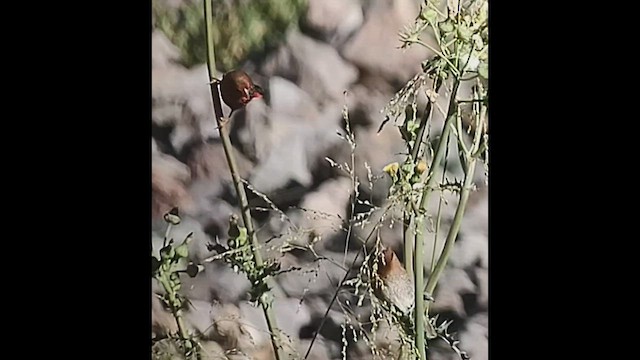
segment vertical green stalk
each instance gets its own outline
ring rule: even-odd
[[[220,95],[214,74],[216,73],[213,34],[212,0],[204,0],[204,7],[207,48],[207,63],[214,108],[216,119],[226,158],[232,176],[235,189],[240,203],[243,222],[247,230],[248,237],[251,238],[253,255],[256,265],[259,267],[263,266],[263,260],[259,249],[259,245],[251,217],[249,205],[233,154],[233,149],[228,132],[228,126],[224,126],[222,106],[221,105]],[[279,343],[279,331],[274,310],[269,300],[265,296],[261,296],[259,300],[262,306],[266,319],[271,338],[275,356],[277,360],[285,360],[284,352],[282,347]],[[275,285],[272,277],[265,280],[269,289],[273,289]]]
[[[413,231],[415,231],[414,225],[414,221],[415,215],[412,210],[405,208],[404,212],[403,221],[403,229],[404,233],[403,238],[404,250],[404,266],[410,279],[414,279],[413,278],[414,271],[413,266],[414,243],[412,237]]]
[[[425,291],[430,294],[434,291],[439,278],[445,267],[460,229],[470,192],[473,187],[473,178],[475,170],[476,158],[474,157],[470,157],[466,164],[467,168],[464,181],[463,187],[460,193],[460,198],[454,217],[453,222],[449,230],[444,247],[432,274],[430,276]]]
[[[425,305],[423,292],[424,286],[424,244],[425,238],[418,229],[422,227],[423,218],[417,220],[414,232],[414,264],[415,306],[414,317],[416,329],[416,345],[421,359],[426,359],[425,324]],[[438,172],[446,150],[451,129],[451,125],[454,123],[458,109],[456,98],[460,81],[456,78],[453,83],[447,116],[432,163],[428,171],[427,179],[419,207],[421,211],[425,210],[429,197],[436,185]]]
[[[193,344],[188,333],[182,317],[182,310],[174,306],[174,304],[178,303],[177,295],[172,286],[169,284],[165,274],[157,278],[161,284],[169,297],[170,308],[175,319],[178,329],[180,339],[184,345],[186,349],[186,353],[192,356],[194,355],[193,348]]]
[[[413,279],[414,269],[414,243],[412,236],[417,229],[414,225],[414,220],[416,215],[413,209],[409,210],[405,208],[405,212],[403,222],[403,230],[404,236],[403,240],[404,248],[404,266],[410,278]],[[433,103],[429,100],[426,105],[425,109],[413,147],[411,150],[411,159],[415,168],[420,160],[425,136],[428,122],[432,115],[433,107]],[[442,84],[441,78],[436,78],[434,85],[435,92],[438,92]]]

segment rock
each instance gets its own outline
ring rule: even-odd
[[[199,341],[200,351],[200,355],[203,360],[229,360],[225,353],[224,349],[215,341],[210,341],[203,340]]]
[[[301,306],[298,300],[289,298],[281,298],[279,297],[274,300],[274,305],[275,313],[279,328],[289,337],[297,338],[301,328],[306,325],[311,321],[311,315],[306,306]],[[242,316],[250,326],[248,327],[257,345],[265,341],[270,341],[267,331],[267,325],[264,313],[261,307],[255,307],[247,302],[241,302],[239,306]]]
[[[432,308],[435,313],[439,313],[447,311],[452,311],[461,318],[466,318],[466,313],[461,295],[468,293],[474,293],[476,290],[475,285],[464,270],[448,267],[442,274],[439,280],[434,297],[436,302],[432,303]]]
[[[196,145],[189,152],[187,163],[191,171],[193,179],[203,179],[208,181],[217,186],[225,184],[232,184],[232,178],[222,143],[218,142],[214,143],[205,143],[201,142]],[[236,149],[232,148],[234,158],[235,158],[238,172],[241,178],[247,178],[253,164]]]
[[[187,210],[192,206],[192,200],[186,188],[190,180],[190,173],[188,168],[183,164],[171,156],[162,154],[157,154],[152,157],[151,179],[152,195],[152,218],[158,219],[174,207]]]
[[[339,129],[340,109],[335,107],[327,107],[317,117],[313,118],[296,117],[284,114],[269,114],[268,122],[256,121],[251,116],[246,128],[252,135],[247,137],[249,144],[253,144],[259,161],[250,178],[250,182],[258,191],[268,194],[272,191],[282,188],[292,181],[307,187],[312,184],[312,176],[311,172],[328,154],[330,150],[340,140],[335,133]]]
[[[377,133],[377,129],[373,127],[366,129],[358,129],[356,136],[356,142],[357,146],[355,151],[356,161],[356,173],[364,189],[369,187],[368,176],[365,163],[371,168],[371,175],[377,179],[373,183],[373,189],[369,190],[375,204],[380,204],[387,196],[389,188],[392,184],[389,176],[383,172],[383,168],[387,165],[393,162],[397,162],[401,164],[406,156],[401,154],[406,152],[406,147],[399,132],[390,129]],[[348,160],[347,154],[343,153],[340,159],[334,159],[334,160],[343,162]]]
[[[460,268],[467,268],[472,266],[477,263],[482,267],[487,269],[489,260],[488,237],[488,195],[485,190],[484,193],[477,193],[477,203],[473,204],[469,202],[454,249],[449,260],[452,266]]]
[[[270,103],[271,112],[275,114],[280,114],[309,119],[316,119],[320,114],[319,110],[315,101],[308,93],[301,89],[294,83],[284,78],[277,76],[273,76],[269,81]]]
[[[184,146],[194,141],[218,137],[214,115],[210,88],[208,84],[208,71],[205,65],[197,66],[191,69],[186,69],[179,65],[173,65],[157,68],[152,68],[152,121],[157,126],[170,129],[169,140],[176,153],[181,153]]]
[[[365,23],[346,43],[341,50],[341,54],[349,61],[354,64],[362,71],[372,74],[376,74],[395,84],[403,84],[420,70],[420,64],[431,55],[430,51],[418,45],[414,45],[407,50],[397,49],[401,44],[398,34],[406,26],[412,26],[419,10],[418,2],[413,0],[374,0],[372,5],[365,14]],[[428,43],[433,42],[425,37],[424,41]]]
[[[261,72],[268,76],[280,76],[295,82],[321,105],[329,102],[343,102],[343,92],[358,78],[358,71],[354,66],[343,60],[335,49],[331,46],[306,36],[297,31],[290,31],[287,36],[286,44],[264,62]]]
[[[299,206],[302,209],[293,211],[290,217],[307,236],[300,236],[298,245],[305,245],[313,241],[319,241],[318,245],[322,248],[322,240],[328,241],[332,236],[342,232],[343,221],[347,219],[347,208],[350,202],[351,190],[351,180],[345,177],[342,177],[326,181],[316,190],[305,195]]]
[[[318,336],[314,342],[311,350],[309,354],[308,360],[322,360],[331,359],[336,358],[330,355],[330,347],[333,345],[335,348],[335,343],[329,342],[324,338],[322,336]],[[301,339],[298,345],[298,353],[305,355],[311,343],[311,339]]]
[[[238,307],[232,304],[221,304],[217,303],[212,308],[211,315],[212,325],[211,338],[219,343],[223,349],[228,351],[234,349],[245,354],[249,354],[255,351],[255,344],[241,317],[240,311]]]
[[[310,0],[308,4],[308,9],[304,21],[304,25],[310,29],[313,33],[317,34],[320,39],[328,42],[332,45],[337,46],[347,39],[352,33],[360,27],[364,20],[364,16],[360,1],[356,0]]]
[[[205,180],[195,182],[190,191],[194,198],[194,206],[196,209],[193,216],[202,225],[203,229],[209,236],[214,241],[217,235],[221,241],[227,238],[227,232],[229,225],[229,219],[232,214],[240,215],[240,211],[237,206],[233,206],[225,201],[219,198],[219,189],[215,186],[208,186]]]
[[[296,259],[292,255],[287,255],[280,260],[282,268],[286,269],[294,267],[300,267],[300,270],[283,273],[277,276],[277,282],[288,297],[302,301],[306,301],[307,297],[318,296],[324,296],[333,292],[336,286],[340,281],[344,275],[344,271],[335,265],[327,261],[321,261],[317,263],[304,263]],[[339,264],[341,259],[337,253],[331,254],[325,254],[323,251],[323,256],[334,260]]]
[[[485,360],[489,359],[488,354],[488,316],[485,312],[474,316],[467,321],[464,330],[460,332],[459,340],[460,339],[459,347],[463,350],[467,352],[471,359],[478,360]]]
[[[194,299],[189,299],[189,309],[183,313],[185,322],[189,328],[195,330],[198,334],[202,334],[202,339],[213,339],[214,334],[212,324],[211,313],[213,309],[211,302]]]
[[[489,289],[489,283],[488,285],[489,279],[488,270],[480,267],[476,267],[475,272],[477,280],[478,294],[477,301],[480,308],[484,310],[488,309]]]
[[[182,277],[183,283],[183,291],[192,299],[196,299],[209,302],[218,301],[224,304],[229,303],[236,303],[241,299],[246,298],[251,285],[244,274],[240,273],[235,273],[228,264],[224,263],[220,260],[213,263],[204,263],[205,270],[199,273],[194,279],[187,276]],[[213,255],[216,253],[211,253],[208,255]]]

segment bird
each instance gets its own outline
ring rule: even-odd
[[[413,282],[406,270],[401,263],[392,248],[384,248],[382,251],[382,261],[379,265],[377,272],[383,284],[378,293],[381,295],[382,299],[395,306],[403,315],[408,316],[413,308],[415,301],[415,291]]]
[[[260,86],[255,84],[247,73],[241,70],[232,70],[225,73],[220,81],[220,89],[222,98],[225,104],[231,108],[231,111],[228,118],[230,118],[234,111],[244,107],[253,99],[262,98],[264,94],[264,90]]]

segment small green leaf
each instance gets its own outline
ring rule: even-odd
[[[454,26],[453,22],[449,19],[446,20],[439,23],[439,27],[440,31],[446,34],[451,32],[454,30]]]
[[[466,42],[470,41],[472,35],[472,31],[469,28],[469,27],[464,24],[460,24],[457,29],[457,34],[458,38],[459,38]]]
[[[438,15],[436,11],[432,9],[428,9],[428,10],[422,12],[420,16],[421,18],[431,24],[436,24]]]
[[[236,239],[237,239],[238,247],[241,247],[247,245],[248,241],[247,236],[247,229],[243,227],[240,227],[239,229],[239,233]]]
[[[183,245],[178,246],[175,250],[176,255],[180,258],[187,258],[188,256],[188,245],[185,243],[181,244]]]

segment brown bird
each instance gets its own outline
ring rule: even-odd
[[[391,248],[385,248],[382,252],[382,262],[378,264],[378,274],[384,285],[380,291],[384,300],[394,305],[405,315],[409,315],[414,306],[415,298],[415,294],[414,285],[411,279],[395,253]]]
[[[247,73],[241,70],[233,70],[224,74],[222,79],[220,82],[220,88],[222,99],[231,109],[229,116],[236,110],[246,106],[253,98],[263,98],[264,92],[262,88],[254,83]]]

